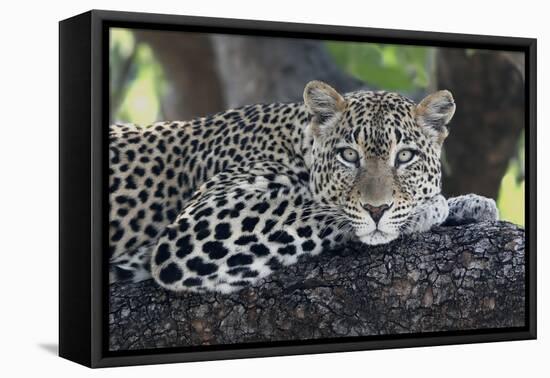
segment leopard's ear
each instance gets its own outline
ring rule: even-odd
[[[450,121],[455,113],[456,107],[452,94],[447,90],[442,90],[426,96],[416,107],[416,122],[421,128],[441,146],[448,134],[448,130],[446,126]]]
[[[324,129],[333,125],[335,121],[344,111],[346,106],[346,102],[343,96],[326,83],[319,81],[311,81],[305,87],[303,96],[305,105],[312,116],[312,120],[311,124],[312,130],[315,136],[319,135],[322,131]]]

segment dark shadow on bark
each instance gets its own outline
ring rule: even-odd
[[[352,243],[339,250],[327,252],[315,258],[306,258],[296,265],[282,269],[255,286],[230,295],[185,293],[177,295],[158,288],[151,280],[135,284],[115,284],[110,287],[109,344],[111,350],[119,350],[286,340],[295,340],[440,331],[463,330],[523,326],[525,319],[525,249],[524,230],[505,221],[434,229],[430,232],[401,238],[388,245],[372,247]]]

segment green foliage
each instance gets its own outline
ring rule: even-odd
[[[385,90],[393,90],[412,91],[416,89],[425,89],[429,83],[429,60],[433,52],[432,48],[416,46],[403,46],[368,43],[344,42],[326,42],[328,50],[334,58],[338,65],[352,75],[370,84]]]
[[[149,45],[136,42],[131,32],[124,29],[111,29],[110,47],[111,51],[111,57],[110,61],[112,118],[114,121],[129,122],[144,126],[162,118],[161,113],[161,99],[165,91],[165,81],[161,66],[156,60]]]
[[[518,152],[516,158],[511,161],[506,173],[501,182],[497,204],[500,211],[501,219],[507,220],[513,223],[523,226],[525,223],[525,180],[524,176],[525,158],[525,136],[523,132],[518,143]]]

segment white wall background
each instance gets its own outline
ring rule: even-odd
[[[301,1],[291,0],[249,1],[241,0],[149,1],[87,0],[64,2],[14,0],[2,2],[0,29],[0,173],[0,232],[2,236],[0,276],[0,374],[4,377],[31,376],[129,376],[228,377],[359,376],[455,377],[484,376],[500,377],[539,376],[550,373],[549,352],[548,300],[549,268],[546,254],[550,241],[544,235],[550,221],[539,216],[539,289],[538,293],[539,341],[532,341],[347,353],[111,369],[92,371],[54,356],[57,341],[58,149],[58,21],[93,8],[224,17],[420,30],[534,37],[538,38],[539,171],[538,186],[539,197],[548,193],[549,177],[544,173],[550,160],[545,153],[550,142],[547,113],[550,63],[549,54],[550,27],[544,1],[429,1],[418,0],[390,1]],[[539,213],[550,212],[549,201],[539,198]]]

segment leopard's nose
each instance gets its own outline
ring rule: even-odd
[[[393,202],[389,204],[378,205],[380,206],[374,206],[367,203],[362,203],[362,207],[368,212],[375,223],[376,225],[379,222],[385,212],[393,206]]]

